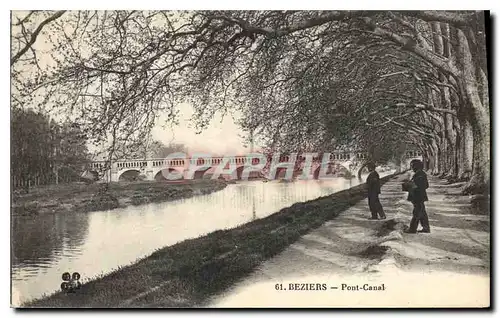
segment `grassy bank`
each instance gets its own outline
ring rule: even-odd
[[[92,184],[88,185],[80,183],[43,186],[31,189],[29,193],[12,193],[12,214],[17,215],[33,215],[47,213],[87,212],[112,209],[125,206],[167,201],[190,197],[196,195],[209,193],[223,189],[226,185],[225,181],[215,180],[190,180],[183,183],[148,182],[110,183],[105,191],[106,184]]]
[[[67,294],[59,292],[50,296],[24,304],[25,307],[182,307],[204,306],[209,297],[223,290],[252,271],[258,264],[282,251],[300,237],[366,197],[364,184],[334,194],[303,203],[297,203],[265,218],[256,220],[233,229],[216,231],[203,237],[187,240],[159,250],[132,265],[121,268],[109,274],[86,283],[77,293]],[[384,177],[381,182],[385,183],[391,177]]]

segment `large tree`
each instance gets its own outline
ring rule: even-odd
[[[485,20],[483,12],[419,11],[198,11],[194,12],[134,11],[65,12],[42,27],[50,44],[48,67],[29,67],[18,61],[13,64],[15,103],[30,103],[67,109],[89,137],[99,143],[111,138],[127,142],[144,138],[161,112],[175,122],[177,102],[189,100],[195,108],[198,127],[204,127],[216,112],[236,109],[243,113],[242,127],[260,137],[270,149],[293,150],[329,150],[341,144],[359,146],[376,154],[373,144],[399,150],[408,144],[421,149],[432,172],[455,179],[472,170],[472,177],[466,191],[488,191],[490,176],[490,111],[485,43]],[[21,16],[12,20],[19,26],[32,18]],[[36,46],[31,44],[29,51],[35,56]]]

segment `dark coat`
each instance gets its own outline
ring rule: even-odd
[[[366,183],[368,191],[368,195],[375,195],[380,194],[380,188],[381,188],[379,175],[376,171],[372,171],[368,176],[366,180]]]
[[[427,176],[425,172],[421,170],[418,170],[414,175],[411,180],[414,183],[415,187],[411,190],[409,192],[407,200],[413,202],[421,202],[428,201],[428,197],[426,191],[426,190],[429,186]]]

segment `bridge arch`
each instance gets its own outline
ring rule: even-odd
[[[228,180],[228,179],[232,180],[236,177],[237,180],[241,180],[243,170],[245,169],[245,165],[240,165],[242,166],[237,166],[233,168],[235,169],[229,169],[232,167],[226,167],[223,171],[219,176],[218,178],[220,179],[224,179]],[[216,171],[217,167],[213,167],[210,172],[213,173]]]
[[[175,180],[183,180],[184,178],[183,169],[174,168],[168,167],[169,168],[165,168],[159,169],[153,172],[153,180],[158,181],[176,181],[174,180],[168,180],[166,177],[167,173],[176,173],[181,175],[181,178]]]
[[[329,164],[326,173],[326,177],[332,177],[336,175],[337,173],[342,172],[349,174],[351,173],[350,169],[350,166],[344,162],[334,162]],[[313,179],[319,179],[319,175],[322,167],[322,165],[320,165],[314,169],[313,174]]]
[[[247,175],[248,179],[250,179],[261,178],[263,175],[262,171],[254,170],[250,170],[248,176]],[[243,175],[243,172],[247,166],[243,165],[239,165],[236,169],[235,168],[237,180],[241,180]]]
[[[120,171],[118,175],[118,181],[138,181],[141,174],[141,171],[138,169],[125,169],[121,171]]]
[[[212,167],[204,167],[194,172],[193,179],[203,179],[209,170],[213,171]]]
[[[362,179],[361,174],[362,174],[364,169],[366,168],[367,171],[367,166],[369,162],[364,162],[360,167],[357,172],[357,175],[358,179]]]
[[[236,169],[236,175],[238,180],[241,180],[243,171],[245,168],[245,166],[238,166]]]
[[[343,161],[337,162],[337,164],[343,167],[348,171],[351,172],[351,167],[353,166],[353,162],[350,160],[346,160],[348,161]]]

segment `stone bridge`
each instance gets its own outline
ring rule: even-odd
[[[293,179],[303,174],[303,168],[307,159],[304,155],[293,156],[285,155],[273,157],[260,154],[251,154],[239,156],[215,156],[203,155],[190,157],[117,160],[110,163],[103,161],[94,161],[89,164],[85,173],[94,178],[115,182],[123,180],[155,180],[159,181],[166,180],[168,175],[177,175],[176,179],[198,179],[221,172],[221,177],[227,179],[240,179],[244,169],[248,166],[256,167],[266,161],[265,165],[260,167],[261,172],[255,171],[250,172],[249,178],[283,178],[286,173],[287,167],[293,167]],[[312,158],[311,170],[308,174],[312,178],[317,178],[323,161],[328,165],[328,173],[337,172],[341,170],[348,171],[354,175],[366,162],[367,154],[362,152],[334,152],[329,154],[329,159],[324,159],[322,155],[318,155]],[[273,164],[270,162],[278,162]]]

